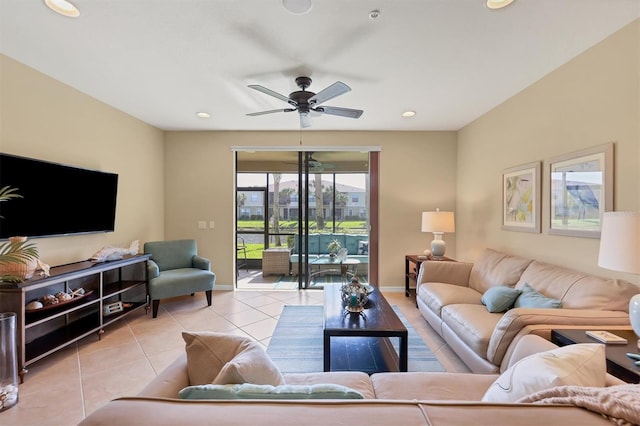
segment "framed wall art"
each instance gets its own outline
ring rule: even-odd
[[[541,162],[533,162],[503,170],[503,218],[502,229],[514,231],[540,233],[541,231],[541,183]]]
[[[613,165],[614,143],[608,143],[594,147],[552,158],[549,165],[550,199],[550,217],[549,234],[565,235],[595,238],[600,237],[602,215],[606,211],[611,211],[613,207]]]

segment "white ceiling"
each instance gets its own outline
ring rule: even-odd
[[[640,16],[640,0],[517,0],[504,10],[490,11],[481,0],[314,0],[311,12],[298,16],[285,11],[280,0],[69,0],[80,9],[80,17],[73,19],[57,15],[46,7],[43,0],[0,0],[0,52],[162,130],[299,130],[297,112],[248,117],[245,113],[288,107],[286,103],[246,87],[257,83],[285,95],[297,89],[293,79],[302,74],[314,79],[309,90],[317,92],[340,79],[353,90],[325,104],[365,110],[360,120],[326,115],[313,118],[312,130],[457,130],[488,111]],[[399,115],[408,108],[418,112],[411,120]],[[373,22],[368,15],[371,10],[378,9],[382,15]],[[209,111],[210,119],[196,118],[196,111]]]

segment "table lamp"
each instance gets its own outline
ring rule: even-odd
[[[431,254],[435,257],[440,257],[444,256],[446,249],[446,244],[442,237],[444,232],[455,232],[455,227],[454,212],[448,211],[441,211],[438,209],[435,211],[422,212],[422,224],[421,228],[422,232],[433,232],[434,238],[431,244]]]
[[[640,274],[640,212],[605,212],[603,215],[598,263],[600,267],[616,271]],[[640,337],[640,294],[636,294],[630,299],[629,308],[629,316],[632,327],[636,335]]]

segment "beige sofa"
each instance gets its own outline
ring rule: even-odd
[[[310,385],[320,383],[334,383],[349,387],[362,393],[365,399],[353,400],[182,400],[177,398],[178,392],[189,384],[186,356],[181,356],[148,385],[135,397],[118,398],[101,407],[81,422],[81,426],[151,424],[155,425],[206,424],[243,425],[247,424],[312,425],[342,424],[357,425],[467,425],[471,424],[514,425],[604,425],[612,423],[594,412],[571,405],[479,402],[498,374],[430,373],[378,373],[371,376],[361,372],[339,372],[296,374],[284,374],[286,384]],[[510,356],[509,366],[528,355],[557,347],[538,336],[530,335],[522,339]],[[607,375],[606,386],[620,384],[619,380]]]
[[[417,282],[417,305],[422,315],[474,373],[496,373],[515,343],[523,336],[531,333],[538,334],[550,340],[551,329],[573,328],[594,329],[618,328],[629,328],[628,307],[630,298],[640,290],[637,286],[627,282],[602,278],[531,259],[506,254],[490,249],[486,249],[475,264],[461,262],[427,261],[422,263]],[[489,312],[481,300],[484,293],[494,286],[506,286],[521,289],[526,284],[545,296],[561,301],[562,309],[525,308],[521,307],[510,309],[505,312]]]

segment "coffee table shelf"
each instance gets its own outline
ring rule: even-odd
[[[341,337],[363,337],[379,339],[376,343],[388,367],[382,371],[397,371],[406,372],[408,367],[408,334],[407,329],[384,297],[374,285],[374,290],[369,296],[369,301],[362,313],[350,313],[345,310],[340,295],[340,285],[333,284],[324,286],[324,347],[323,351],[324,361],[324,371],[331,371],[332,365],[332,355],[335,356],[335,351],[332,351],[332,338]],[[399,352],[396,352],[388,338],[399,338]],[[372,373],[377,371],[366,371]]]

